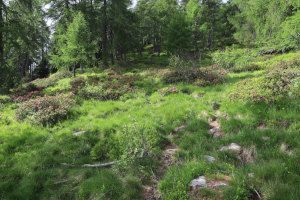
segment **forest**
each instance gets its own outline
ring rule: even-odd
[[[0,0],[0,200],[63,199],[100,200],[300,200],[300,0]]]

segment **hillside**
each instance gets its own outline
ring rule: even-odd
[[[254,66],[260,65],[263,70],[234,73],[214,65],[203,68],[182,68],[162,67],[155,63],[140,67],[137,60],[134,65],[138,66],[120,74],[112,68],[103,72],[93,68],[75,78],[67,72],[59,72],[44,79],[38,79],[16,90],[9,96],[1,96],[0,142],[1,178],[0,189],[1,199],[187,199],[296,199],[300,196],[299,189],[299,154],[300,150],[299,123],[299,51],[283,55],[257,57]],[[190,186],[192,180],[201,177],[193,183],[197,186]],[[108,166],[94,166],[108,162]],[[265,89],[266,80],[270,88]],[[277,91],[277,86],[283,87]]]

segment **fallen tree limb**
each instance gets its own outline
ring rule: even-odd
[[[97,164],[87,164],[81,165],[84,167],[103,167],[110,166],[116,164],[116,162],[107,162],[109,163]]]

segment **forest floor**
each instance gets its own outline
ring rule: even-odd
[[[0,199],[166,199],[171,200],[182,199],[261,199],[296,200],[300,198],[300,133],[300,117],[299,98],[290,98],[271,104],[258,104],[251,102],[231,102],[228,96],[242,80],[262,77],[266,70],[236,73],[228,72],[225,76],[226,81],[222,84],[200,87],[192,83],[183,83],[165,84],[162,77],[171,70],[160,63],[155,61],[147,64],[135,63],[135,67],[121,76],[112,74],[113,69],[104,72],[89,68],[85,74],[79,74],[77,78],[67,77],[56,79],[57,75],[32,82],[40,86],[45,86],[42,91],[45,95],[68,94],[72,92],[77,103],[70,110],[68,117],[52,125],[38,125],[31,120],[17,121],[14,114],[22,103],[8,101],[0,105]],[[106,101],[83,98],[80,95],[80,87],[75,88],[69,83],[79,78],[86,82],[98,77],[101,82],[104,77],[118,77],[108,83],[119,84],[124,77],[130,76],[132,85],[131,92],[125,94],[119,99]],[[114,162],[107,166],[89,167],[85,164],[100,164]]]

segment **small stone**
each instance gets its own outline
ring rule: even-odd
[[[78,136],[83,134],[89,131],[80,131],[78,132],[74,132],[73,135]]]
[[[254,177],[254,173],[248,173],[248,176],[252,178]]]
[[[220,128],[218,127],[214,128],[213,128],[208,131],[212,134],[213,134],[217,132],[218,131],[220,131]]]
[[[262,139],[265,140],[265,141],[270,139],[270,137],[266,136],[262,136]]]
[[[290,150],[288,150],[288,145],[287,145],[283,143],[282,143],[280,147],[280,151],[289,155],[290,156],[294,155],[296,153],[294,151]]]
[[[225,183],[218,183],[213,185],[214,188],[226,187],[229,185]]]
[[[192,189],[195,189],[203,187],[207,187],[205,176],[199,176],[198,178],[193,180],[190,182],[190,186],[194,188]]]
[[[242,149],[242,147],[235,143],[231,143],[230,145],[221,147],[219,150],[220,151],[224,151],[231,150],[236,153],[240,153]]]
[[[181,126],[175,128],[174,131],[176,133],[180,131],[183,131],[185,129],[185,125],[181,125]]]
[[[215,158],[211,156],[207,155],[203,156],[209,161],[207,162],[213,163],[215,160]]]
[[[221,132],[216,132],[215,134],[214,132],[213,138],[217,138],[222,137],[222,136]]]

